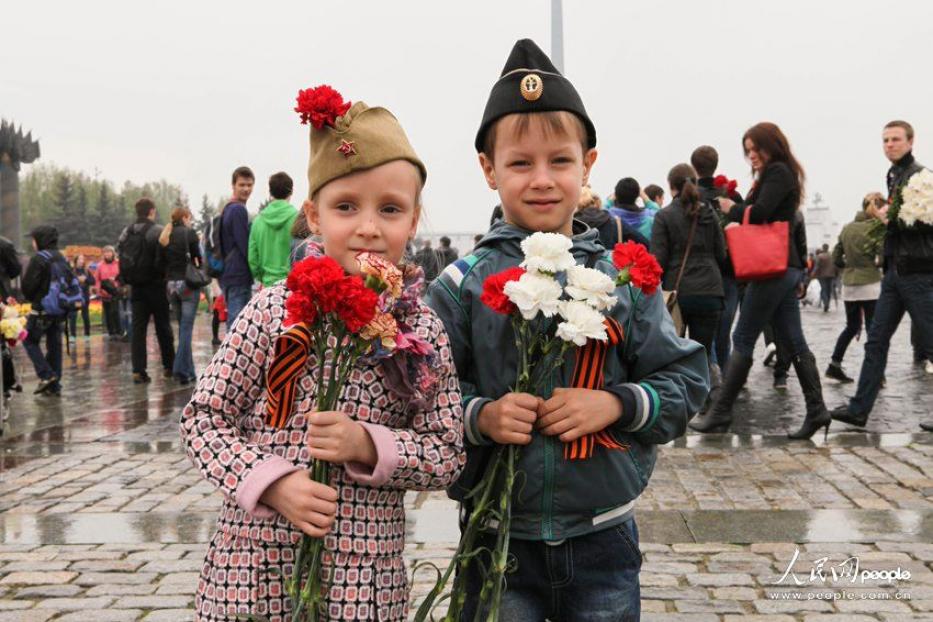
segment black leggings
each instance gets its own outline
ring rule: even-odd
[[[842,362],[846,351],[852,339],[858,334],[862,327],[862,316],[864,315],[865,332],[868,332],[874,313],[876,300],[867,300],[865,301],[845,301],[846,319],[846,325],[838,337],[832,356],[832,361],[838,364]]]

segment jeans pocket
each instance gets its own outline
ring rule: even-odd
[[[630,559],[640,567],[642,563],[643,559],[638,542],[637,528],[633,518],[626,521],[615,526],[613,530],[621,541]]]

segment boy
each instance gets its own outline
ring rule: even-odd
[[[265,287],[269,287],[287,276],[290,267],[289,258],[292,242],[291,230],[298,215],[297,209],[289,203],[293,189],[293,181],[286,172],[277,172],[269,178],[269,192],[273,199],[257,216],[251,226],[249,235],[248,252],[249,267],[253,277]]]
[[[461,383],[468,464],[463,475],[449,493],[463,503],[467,492],[475,485],[495,444],[523,445],[518,470],[524,473],[514,499],[510,551],[517,560],[501,604],[500,618],[511,622],[529,620],[637,620],[640,614],[638,574],[641,562],[633,511],[636,499],[646,485],[655,461],[656,446],[683,435],[689,414],[698,411],[708,391],[707,360],[701,345],[677,337],[660,295],[645,296],[623,287],[614,292],[620,301],[610,313],[625,329],[624,339],[603,365],[603,391],[569,387],[575,352],[552,379],[553,393],[540,396],[510,392],[517,366],[509,319],[486,308],[480,300],[484,278],[522,261],[521,241],[535,231],[562,233],[573,239],[572,251],[578,262],[615,275],[595,232],[572,218],[596,155],[595,130],[575,89],[533,42],[524,39],[516,44],[498,82],[493,87],[475,143],[487,185],[498,191],[505,219],[495,223],[470,255],[449,266],[428,290],[428,301],[445,323]],[[562,444],[607,428],[624,447],[623,451],[599,447],[588,460],[564,460]],[[481,582],[479,564],[473,563],[469,575],[466,620],[472,620]],[[493,544],[488,536],[479,545]]]

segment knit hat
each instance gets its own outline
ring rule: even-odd
[[[310,142],[310,158],[308,174],[310,196],[330,181],[360,171],[370,169],[395,160],[407,160],[419,169],[423,186],[427,175],[425,166],[415,153],[398,121],[387,109],[380,107],[369,108],[364,102],[344,102],[341,94],[326,84],[314,88],[298,91],[296,112],[300,114],[302,124],[311,123]]]
[[[595,127],[589,118],[579,95],[571,82],[560,73],[545,53],[531,39],[523,39],[516,42],[502,71],[500,78],[492,88],[475,141],[476,152],[482,152],[486,133],[493,123],[504,116],[515,113],[566,111],[573,113],[583,122],[587,135],[587,144],[590,149],[596,146]]]

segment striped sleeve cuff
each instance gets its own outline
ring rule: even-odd
[[[463,414],[465,438],[468,443],[475,446],[486,445],[493,445],[493,441],[487,438],[480,432],[478,422],[478,416],[481,409],[493,400],[486,398],[469,396],[464,398]]]
[[[622,399],[624,411],[632,413],[631,421],[622,429],[628,432],[636,432],[648,430],[656,423],[660,412],[660,400],[658,395],[652,387],[645,383],[627,383],[619,386],[620,391],[615,393]],[[623,392],[628,395],[618,395]]]

